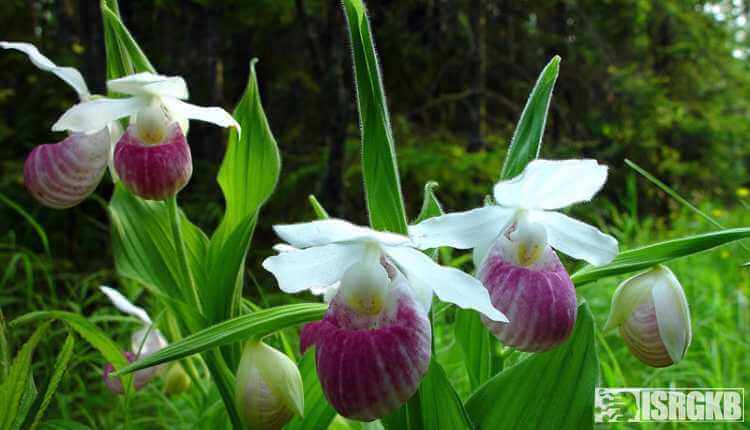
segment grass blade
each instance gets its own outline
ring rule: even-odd
[[[38,426],[45,411],[51,401],[54,394],[64,374],[68,367],[74,351],[75,339],[71,332],[67,338],[56,361],[52,376],[49,381],[42,397],[39,405],[34,404],[35,408],[31,410],[35,415],[29,428],[32,430]],[[30,414],[27,418],[28,420],[31,416]]]

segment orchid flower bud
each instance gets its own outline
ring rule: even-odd
[[[633,355],[645,364],[654,367],[665,367],[677,363],[684,357],[691,340],[691,327],[688,303],[681,285],[675,276],[667,267],[660,265],[626,280],[618,287],[613,296],[610,314],[604,329],[605,333],[619,326],[621,336]]]
[[[114,371],[114,367],[111,362],[104,367],[103,376],[105,384],[114,394],[124,394],[124,388],[120,379],[120,378],[110,376]],[[145,369],[139,370],[133,373],[133,386],[137,391],[143,387],[157,375],[157,367],[150,367]],[[123,353],[129,364],[130,363],[134,362],[137,358],[136,354],[128,351]]]
[[[482,317],[484,324],[502,342],[523,351],[545,351],[558,345],[568,338],[575,324],[577,312],[575,289],[567,272],[554,251],[547,244],[544,228],[522,216],[509,226],[498,238],[489,251],[476,275],[489,291],[493,305],[509,317],[510,323],[499,323]]]
[[[240,415],[248,429],[261,430],[273,430],[280,429],[296,414],[302,416],[304,409],[304,399],[302,379],[297,366],[290,358],[260,341],[248,341],[245,346],[237,372],[236,381],[235,398]]]
[[[114,165],[117,173],[124,186],[134,194],[142,198],[150,200],[163,200],[176,194],[186,185],[192,174],[192,164],[191,153],[185,137],[179,125],[174,121],[167,128],[166,133],[161,141],[155,144],[153,142],[145,143],[140,137],[143,133],[154,138],[161,133],[156,126],[148,130],[139,129],[137,124],[129,127],[117,143],[114,155]]]
[[[182,366],[178,363],[174,363],[170,367],[165,376],[165,380],[164,391],[170,395],[175,395],[187,391],[190,387],[192,383],[191,379]]]

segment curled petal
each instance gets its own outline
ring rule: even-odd
[[[15,49],[27,55],[32,63],[40,69],[54,74],[71,86],[78,94],[81,99],[89,96],[90,94],[84,79],[78,70],[70,67],[60,67],[55,64],[45,56],[39,52],[37,48],[31,44],[27,43],[9,42],[0,42],[0,47],[7,49]]]
[[[598,164],[596,160],[586,159],[573,159],[569,160],[537,160],[531,161],[520,175],[507,181],[502,181],[495,185],[494,196],[497,203],[507,207],[550,210],[563,208],[579,202],[589,201],[603,186],[607,177],[607,167]]]
[[[448,214],[428,219],[414,226],[409,226],[409,235],[413,242],[421,249],[428,249],[443,246],[448,246],[458,249],[467,249],[474,248],[497,237],[512,217],[515,210],[501,207],[496,205],[490,205],[468,211]]]
[[[655,285],[652,294],[660,336],[671,359],[675,363],[679,362],[686,352],[691,340],[691,324],[687,300],[681,286],[670,270],[663,266],[659,267],[666,272],[663,276],[673,279]]]
[[[596,228],[592,226],[557,212],[541,211],[534,211],[530,214],[533,221],[543,225],[546,231],[549,244],[554,248],[565,254],[578,259],[582,259],[594,265],[600,265],[608,263],[618,254],[618,241],[613,237],[603,233]]]
[[[488,292],[478,280],[455,268],[445,267],[440,266],[425,254],[416,249],[404,247],[386,247],[385,251],[393,260],[398,267],[406,276],[412,286],[422,295],[421,290],[432,291],[443,301],[452,303],[462,308],[476,310],[493,320],[503,322],[508,321],[504,314],[492,306]]]
[[[112,122],[125,117],[129,117],[148,105],[148,99],[139,97],[133,97],[121,99],[98,98],[82,102],[77,104],[64,113],[52,127],[52,131],[57,131],[88,132],[94,130],[99,130],[106,127]]]
[[[515,265],[505,253],[505,238],[501,237],[490,251],[476,275],[489,291],[493,305],[507,316],[510,322],[506,324],[498,323],[482,317],[483,322],[494,335],[504,343],[523,351],[544,351],[559,345],[569,337],[575,324],[577,313],[575,289],[565,269],[554,252],[547,247],[546,254],[533,266],[525,267]]]
[[[350,266],[363,259],[366,251],[366,246],[362,244],[331,244],[306,249],[283,253],[267,258],[262,264],[265,269],[274,274],[282,291],[289,293],[296,293],[308,289],[325,288],[339,281]]]
[[[310,222],[285,225],[275,225],[274,229],[278,236],[294,247],[301,248],[324,245],[332,243],[363,241],[377,242],[383,245],[392,246],[410,243],[409,238],[397,234],[377,231],[364,227],[358,226],[340,219],[328,219]]]
[[[114,162],[115,169],[123,185],[134,194],[142,198],[150,200],[162,200],[174,195],[186,185],[192,174],[192,161],[190,149],[180,127],[174,122],[170,127],[163,144],[150,146],[144,144],[138,139],[135,127],[131,125],[115,147]]]
[[[416,391],[422,378],[428,369],[431,356],[431,330],[429,321],[420,306],[414,302],[406,287],[394,287],[389,291],[394,304],[381,314],[373,328],[352,328],[350,324],[352,311],[335,298],[323,320],[306,325],[302,331],[300,340],[303,351],[312,345],[316,346],[316,368],[325,396],[338,413],[345,417],[365,421],[371,421],[386,415],[404,404]]]
[[[211,123],[225,128],[230,126],[240,131],[240,125],[231,114],[219,107],[203,107],[195,105],[173,98],[164,98],[162,101],[172,114],[177,118],[183,118]]]
[[[62,209],[75,206],[89,196],[96,188],[106,170],[110,148],[109,131],[105,128],[94,134],[74,133],[60,143],[54,144],[45,144],[35,147],[25,161],[24,170],[24,180],[26,188],[39,202],[51,208]]]
[[[187,99],[189,96],[187,86],[182,77],[172,77],[145,72],[143,72],[108,81],[107,86],[110,91],[135,96],[143,96],[172,97],[180,99]]]

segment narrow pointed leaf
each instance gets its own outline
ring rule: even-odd
[[[403,234],[407,234],[407,223],[397,166],[395,148],[386,101],[373,39],[364,4],[361,0],[344,0],[343,4],[348,25],[354,63],[354,71],[362,139],[362,164],[368,210],[372,227],[379,230],[385,230]]]
[[[599,373],[599,365],[596,353],[593,317],[587,303],[579,306],[579,315],[573,334],[563,345],[549,351],[535,354],[496,375],[472,394],[466,403],[466,410],[476,426],[482,429],[557,429],[584,430],[593,428],[594,393]]]
[[[155,73],[156,71],[135,40],[122,22],[118,10],[113,10],[107,5],[108,1],[103,0],[101,6],[103,21],[104,34],[107,65],[107,80],[114,79],[135,73],[142,72],[150,72]]]
[[[555,56],[543,69],[528,99],[515,130],[508,151],[500,176],[501,180],[512,178],[520,174],[528,163],[538,157],[541,148],[541,144],[553,90],[559,72],[560,56]]]
[[[571,278],[577,287],[605,277],[629,273],[645,269],[670,260],[695,254],[732,242],[750,237],[750,228],[734,228],[675,239],[657,243],[632,250],[622,252],[611,262],[605,265],[597,266],[588,265],[573,274]]]
[[[327,305],[315,303],[307,303],[274,307],[224,321],[202,330],[173,343],[159,351],[141,359],[123,369],[123,374],[166,362],[175,360],[221,346],[239,342],[253,338],[259,339],[276,331],[289,327],[321,319],[327,309]]]
[[[64,374],[68,367],[74,351],[75,341],[74,335],[71,332],[68,336],[57,358],[52,375],[44,391],[43,397],[39,398],[40,402],[36,402],[27,419],[34,418],[29,428],[32,430],[38,426],[45,412],[51,401]]]
[[[234,113],[242,131],[231,130],[227,150],[218,175],[218,181],[226,200],[226,211],[219,227],[211,239],[207,256],[210,269],[208,282],[201,291],[208,318],[212,321],[222,321],[234,315],[237,308],[243,282],[244,262],[261,207],[271,195],[278,181],[280,169],[280,158],[279,151],[262,106],[255,67],[256,59],[250,63],[250,73],[246,90]]]
[[[423,203],[418,216],[414,223],[417,224],[427,219],[441,215],[444,213],[440,203],[435,194],[435,189],[439,186],[437,182],[431,181],[426,183],[424,189]]]

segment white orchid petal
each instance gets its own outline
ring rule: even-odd
[[[515,210],[501,207],[495,205],[491,205],[464,212],[452,213],[428,219],[414,226],[409,226],[409,234],[413,242],[421,249],[428,249],[443,246],[447,246],[458,249],[470,249],[497,237],[505,226],[511,219]]]
[[[146,96],[171,97],[181,99],[187,99],[189,95],[186,83],[182,77],[176,76],[171,77],[147,72],[143,72],[108,81],[107,86],[109,91],[136,96]]]
[[[410,242],[409,238],[394,233],[380,232],[364,227],[358,226],[340,219],[328,219],[304,223],[281,225],[277,225],[273,227],[277,235],[292,246],[299,248],[304,248],[334,243],[365,241],[377,242],[385,246],[406,244]]]
[[[132,303],[118,291],[106,286],[100,286],[100,290],[105,294],[117,309],[124,313],[137,317],[146,324],[151,324],[151,320],[148,314],[144,309],[137,306]]]
[[[364,258],[366,246],[362,244],[330,244],[323,246],[318,246],[296,251],[283,253],[265,259],[262,266],[276,277],[281,290],[287,293],[295,293],[310,289],[327,287],[339,281],[350,266]]]
[[[211,123],[223,127],[233,127],[239,131],[240,126],[230,113],[219,107],[203,107],[195,105],[170,97],[166,97],[161,100],[171,113],[177,118],[186,118],[192,120],[196,120]]]
[[[653,285],[658,279],[654,274],[653,269],[649,271],[640,273],[623,281],[617,288],[612,297],[609,316],[604,328],[603,332],[608,333],[626,322],[637,308],[646,301],[651,292]]]
[[[99,98],[77,104],[64,113],[52,127],[53,131],[91,132],[100,130],[108,126],[110,122],[117,120],[124,117],[128,117],[147,105],[148,101],[140,97],[134,97],[121,99]]]
[[[613,237],[603,233],[596,228],[592,226],[557,212],[543,211],[534,211],[529,214],[532,221],[543,225],[547,233],[548,243],[554,248],[561,252],[574,258],[584,260],[594,265],[600,265],[608,263],[618,254],[618,241]]]
[[[673,363],[678,363],[683,357],[691,339],[691,326],[688,305],[684,292],[679,282],[671,271],[663,266],[654,269],[662,273],[651,291],[654,302],[654,305],[660,337]]]
[[[27,55],[32,63],[40,69],[54,74],[64,81],[75,90],[82,99],[90,95],[88,88],[80,72],[72,67],[59,67],[48,58],[39,52],[39,50],[33,45],[28,43],[10,42],[0,42],[0,47],[7,49],[15,49]]]
[[[529,163],[521,174],[513,179],[499,182],[494,188],[494,197],[497,203],[506,207],[533,209],[557,209],[566,207],[578,202],[589,201],[603,186],[607,177],[607,167],[598,164],[596,160],[588,159],[572,159],[570,160],[535,160]]]
[[[299,249],[284,243],[278,243],[280,244],[273,245],[272,248],[275,251],[279,253],[298,251]]]
[[[452,303],[462,308],[477,310],[495,321],[508,322],[506,316],[491,304],[489,293],[480,281],[455,268],[443,267],[439,265],[421,251],[407,247],[384,247],[385,251],[405,275],[411,285],[418,291],[428,289],[433,290],[440,300]]]

